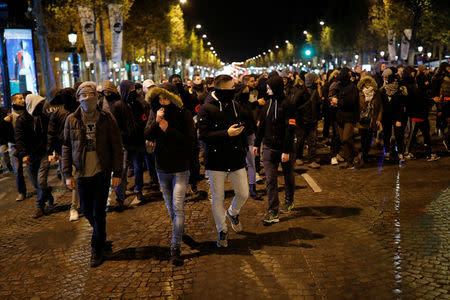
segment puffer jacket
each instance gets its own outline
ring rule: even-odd
[[[96,126],[96,150],[101,169],[106,172],[113,172],[113,177],[121,178],[123,166],[123,146],[119,128],[115,119],[111,113],[99,109],[99,117]],[[76,111],[68,116],[65,123],[64,132],[64,139],[62,149],[62,156],[63,172],[66,178],[72,177],[72,165],[75,166],[77,173],[81,173],[84,169],[86,150],[86,131],[85,126],[82,120],[82,114],[80,106]]]

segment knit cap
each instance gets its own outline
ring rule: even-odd
[[[82,93],[95,93],[93,94],[97,95],[97,88],[96,83],[91,81],[86,81],[88,82],[84,82],[78,87],[77,91],[76,96],[78,99],[80,95]]]

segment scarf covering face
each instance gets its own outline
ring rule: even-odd
[[[362,91],[363,91],[365,97],[365,101],[368,102],[372,100],[374,95],[374,91],[373,87],[368,87],[370,88],[364,87]]]
[[[398,90],[398,83],[396,82],[392,82],[394,83],[389,83],[385,84],[386,95],[387,94],[389,96],[393,96]]]

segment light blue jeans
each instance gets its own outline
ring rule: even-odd
[[[225,190],[224,192],[226,178],[229,179],[234,190],[235,195],[228,210],[230,215],[234,216],[238,215],[242,207],[249,197],[249,187],[245,168],[243,168],[232,172],[220,171],[206,170],[209,177],[212,200],[212,210],[216,226],[218,232],[227,231],[226,214],[223,203],[225,195]]]
[[[246,160],[248,172],[248,181],[250,185],[251,185],[256,183],[256,171],[255,160],[255,156],[253,152],[253,148],[255,139],[255,134],[254,134],[247,136],[248,148],[247,154],[246,156]]]
[[[189,171],[174,173],[164,173],[157,170],[157,173],[160,185],[170,217],[173,223],[171,248],[178,248],[181,244],[184,227],[185,214],[184,209],[184,204],[190,173]]]

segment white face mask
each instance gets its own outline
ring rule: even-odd
[[[273,95],[273,92],[269,86],[268,84],[267,87],[267,94],[269,95]]]

